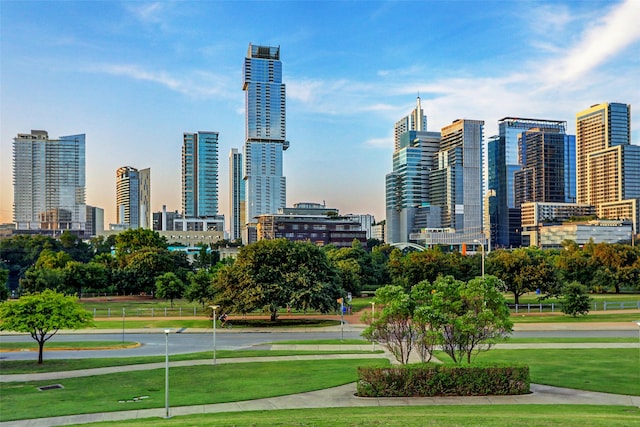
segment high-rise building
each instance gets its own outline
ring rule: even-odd
[[[282,66],[279,47],[261,46],[249,44],[247,55],[244,60],[243,75],[243,88],[245,95],[246,121],[245,125],[246,139],[244,149],[244,178],[246,185],[246,223],[255,223],[257,216],[264,214],[275,214],[279,209],[286,207],[286,179],[283,175],[283,151],[289,147],[289,143],[286,139],[286,110],[285,85],[282,81]],[[248,236],[254,235],[249,231]]]
[[[637,201],[640,197],[640,146],[631,145],[630,118],[630,105],[621,103],[600,103],[576,114],[577,201],[595,206],[598,217],[602,219],[624,219],[633,221],[635,231],[638,225]]]
[[[427,131],[427,116],[425,115],[421,106],[421,100],[418,95],[416,108],[408,115],[397,121],[394,128],[394,150],[396,151],[400,149],[400,139],[403,134],[409,131]]]
[[[182,214],[184,218],[196,218],[213,217],[218,215],[218,132],[200,131],[196,133],[183,133],[182,162]]]
[[[426,127],[427,120],[424,116],[418,96],[415,109],[408,115],[396,122],[394,130],[395,137],[392,172],[385,176],[385,198],[387,233],[386,237],[388,243],[396,243],[409,242],[409,234],[417,232],[423,227],[440,227],[440,221],[439,215],[434,219],[433,215],[428,215],[432,210],[430,206],[430,172],[435,169],[434,161],[440,142],[440,132],[427,132]]]
[[[71,230],[83,235],[86,228],[85,179],[85,134],[66,136],[55,139],[49,139],[47,131],[41,130],[32,130],[30,134],[19,134],[14,138],[13,151],[14,215],[17,230],[33,230],[37,231],[50,230],[54,233],[59,230]]]
[[[116,214],[117,224],[126,226],[131,229],[144,228],[151,229],[150,182],[150,168],[139,170],[130,166],[125,166],[117,169],[116,174]]]
[[[515,190],[514,183],[515,173],[520,170],[522,166],[518,147],[518,140],[522,132],[535,128],[550,130],[554,129],[562,133],[566,133],[566,122],[561,121],[511,117],[506,117],[498,121],[499,135],[489,138],[487,145],[487,160],[486,165],[487,191],[493,190],[496,194],[491,197],[492,206],[488,208],[490,223],[487,228],[491,230],[490,240],[492,245],[498,247],[512,247],[520,245],[520,213],[515,201]]]
[[[515,203],[518,208],[525,202],[553,202],[562,203],[566,202],[565,167],[565,144],[568,144],[568,137],[557,129],[543,129],[535,128],[522,132],[519,138],[521,169],[514,174],[514,183]]]
[[[242,154],[236,148],[232,148],[229,157],[229,174],[230,196],[230,240],[236,240],[241,238],[242,234],[242,228],[246,223],[246,215],[245,184],[243,180],[243,175]]]

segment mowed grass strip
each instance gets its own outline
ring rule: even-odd
[[[636,310],[629,310],[629,313],[608,313],[604,312],[590,313],[585,316],[580,316],[574,317],[558,313],[554,314],[550,313],[542,313],[538,314],[534,313],[529,314],[512,312],[510,318],[515,323],[581,323],[604,322],[619,322],[632,327],[631,323],[640,319],[640,313]]]
[[[129,348],[139,345],[139,342],[106,341],[83,341],[79,342],[49,341],[44,345],[44,351],[61,350],[59,349],[80,350],[113,349]],[[38,344],[34,341],[27,342],[0,342],[0,351],[13,351],[34,350],[38,350]]]
[[[533,383],[584,390],[631,395],[640,395],[640,349],[625,348],[615,349],[531,349],[513,350],[493,349],[487,352],[480,353],[475,360],[486,362],[521,363],[529,365],[531,381]],[[448,356],[438,351],[437,357],[448,361]]]
[[[454,427],[517,427],[528,426],[533,427],[570,426],[593,427],[626,427],[640,424],[640,408],[619,406],[551,405],[456,405],[452,406],[353,407],[262,411],[251,411],[174,417],[168,420],[160,418],[111,422],[91,423],[91,427],[116,427],[124,426],[147,427],[194,427],[222,426],[301,427],[333,427],[337,426],[356,427],[386,426],[399,427],[443,426]]]
[[[360,359],[338,360],[327,360],[273,362],[176,367],[170,369],[170,406],[180,406],[239,401],[286,395],[328,388],[356,381],[358,366],[389,366],[388,359]],[[0,421],[100,412],[105,412],[151,408],[163,408],[165,404],[164,393],[165,369],[157,369],[148,371],[133,371],[82,378],[75,378],[52,381],[37,381],[22,383],[0,383],[0,394],[2,398],[2,410],[0,414]],[[38,387],[60,383],[64,388],[39,392]],[[144,396],[149,397],[137,402],[123,403],[118,402]]]
[[[44,364],[37,365],[37,355],[31,360],[24,360],[16,361],[4,360],[0,361],[0,373],[4,375],[15,374],[23,374],[66,371],[107,367],[133,365],[162,362],[166,361],[164,356],[148,356],[117,358],[71,359],[47,359],[45,353]],[[248,357],[262,357],[306,355],[355,354],[370,354],[370,351],[350,350],[325,351],[321,350],[217,350],[216,355],[217,359]],[[204,352],[170,355],[170,361],[200,360],[212,358],[212,351]]]

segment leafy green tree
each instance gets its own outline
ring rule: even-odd
[[[402,286],[396,285],[387,285],[376,290],[376,294],[374,301],[381,310],[376,314],[376,318],[371,320],[370,325],[363,331],[362,335],[367,339],[376,341],[388,348],[400,364],[407,364],[412,350],[415,336],[414,326],[411,320],[413,309],[413,303],[410,297],[404,290]]]
[[[92,326],[92,315],[81,306],[76,297],[69,296],[47,289],[40,293],[23,295],[17,300],[3,302],[0,306],[0,330],[29,333],[39,346],[38,364],[43,364],[43,351],[45,343],[61,329],[78,329],[84,327]]]
[[[160,236],[158,232],[148,229],[139,228],[137,229],[129,229],[117,234],[115,247],[117,256],[123,256],[135,252],[144,248],[149,248],[166,249],[168,245],[167,246],[166,238]]]
[[[67,293],[76,293],[79,298],[82,298],[83,294],[88,292],[97,293],[110,293],[107,268],[102,264],[95,262],[83,263],[72,261],[67,263],[64,269],[64,277]]]
[[[61,246],[59,242],[52,238],[47,236],[41,236],[17,235],[7,239],[0,239],[0,261],[4,263],[9,270],[9,285],[10,289],[17,289],[20,279],[24,278],[26,271],[33,266],[43,250],[48,249],[55,251],[60,250]]]
[[[182,297],[185,290],[185,284],[172,272],[168,272],[161,275],[156,278],[156,297],[162,298],[170,300],[171,307],[173,307],[173,300]]]
[[[261,309],[270,313],[272,322],[277,320],[278,309],[289,305],[292,309],[305,310],[316,310],[325,313],[336,309],[336,299],[344,295],[339,285],[337,276],[324,251],[311,243],[293,242],[286,239],[262,240],[241,248],[236,261],[230,266],[223,267],[216,276],[215,285],[219,293],[216,301],[229,311],[245,313],[252,310]]]
[[[125,265],[122,269],[126,271],[127,280],[131,280],[127,284],[129,293],[144,293],[151,294],[155,289],[155,285],[156,277],[168,272],[175,272],[175,266],[174,261],[181,258],[174,257],[167,249],[152,247],[143,247],[130,254],[125,257],[121,258]],[[126,290],[122,289],[123,293]]]
[[[64,282],[65,276],[63,270],[59,268],[53,268],[43,267],[39,268],[33,267],[28,269],[24,278],[20,280],[20,293],[32,293],[41,292],[47,289],[49,289],[61,292],[65,287]]]
[[[586,287],[580,283],[576,282],[571,282],[564,287],[562,301],[562,311],[566,314],[575,317],[579,315],[587,315],[590,308],[590,297],[588,296]]]
[[[10,294],[9,287],[8,289],[8,284],[9,270],[0,268],[0,301],[4,301],[8,299]]]
[[[449,355],[456,364],[464,360],[471,364],[472,355],[480,351],[489,349],[494,343],[505,339],[511,333],[513,324],[510,319],[510,314],[502,293],[503,286],[500,280],[492,276],[478,277],[465,283],[448,276],[439,278],[434,282],[432,292],[423,295],[431,295],[431,300],[420,306],[420,315],[431,325],[431,329],[437,333],[442,350]]]
[[[215,296],[215,290],[213,286],[213,274],[205,269],[201,269],[194,273],[190,272],[187,277],[187,287],[184,296],[187,299],[191,302],[198,301],[204,308],[207,303],[213,301]]]

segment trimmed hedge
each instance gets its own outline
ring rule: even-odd
[[[528,366],[486,365],[477,365],[469,366],[436,364],[428,364],[406,365],[387,368],[358,368],[357,395],[363,397],[412,397],[510,395],[526,394],[530,392],[530,378]]]

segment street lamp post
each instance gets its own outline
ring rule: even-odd
[[[213,313],[213,364],[215,365],[217,364],[216,355],[216,310],[221,306],[217,305],[209,305],[211,306],[207,306],[212,309]]]
[[[375,302],[372,301],[371,303],[372,307],[372,318],[371,323],[373,326],[373,324],[375,320]],[[372,352],[375,352],[375,338],[372,332]]]
[[[165,418],[170,418],[169,411],[169,369],[168,336],[170,332],[169,328],[164,330],[165,336]]]
[[[481,248],[482,264],[482,277],[484,280],[485,274],[485,257],[484,244],[479,241],[478,239],[475,239],[474,242],[479,244]]]

